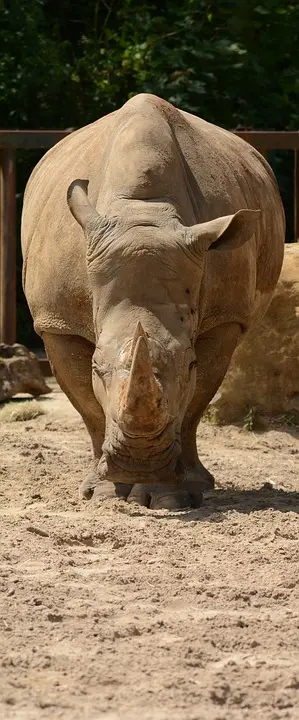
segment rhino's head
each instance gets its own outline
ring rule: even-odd
[[[93,307],[96,344],[93,360],[92,376],[94,392],[104,411],[106,418],[106,432],[100,469],[105,476],[115,481],[134,482],[150,482],[178,477],[182,474],[180,436],[182,421],[195,390],[196,376],[195,342],[199,317],[199,298],[206,253],[212,244],[217,248],[241,245],[254,233],[258,212],[246,210],[192,227],[185,227],[166,211],[161,213],[158,220],[143,213],[136,218],[105,218],[100,216],[87,198],[87,181],[73,181],[68,192],[68,201],[72,214],[83,228],[87,242],[87,268],[93,295]]]

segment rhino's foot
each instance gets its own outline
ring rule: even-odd
[[[214,488],[214,478],[199,460],[195,467],[185,466],[184,471],[185,479],[181,482],[173,482],[137,483],[113,482],[99,476],[98,469],[90,472],[80,487],[80,495],[82,499],[89,500],[99,500],[107,498],[116,498],[128,501],[130,503],[134,502],[142,506],[153,509],[182,510],[189,508],[197,508],[202,504],[203,492]]]
[[[134,485],[127,498],[128,503],[134,502],[151,509],[164,509],[172,511],[180,511],[200,507],[203,499],[202,491],[198,483],[186,480],[179,484],[164,483],[146,484],[141,483]]]
[[[92,471],[87,477],[80,487],[80,495],[82,499],[89,500],[92,498],[95,500],[110,498],[115,498],[126,500],[130,503],[136,503],[142,506],[152,509],[164,509],[176,511],[199,507],[202,503],[202,491],[199,483],[191,480],[185,480],[182,484],[174,483],[157,483],[151,484],[137,483],[133,485],[124,483],[113,483],[109,481],[100,480],[97,474]]]
[[[214,478],[204,466],[199,462],[196,467],[189,467],[185,468],[185,479],[181,484],[165,482],[149,484],[145,483],[137,483],[133,484],[123,483],[115,483],[103,479],[102,481],[96,471],[91,471],[82,484],[80,488],[80,498],[87,500],[93,499],[98,500],[108,498],[116,498],[128,501],[130,503],[134,502],[142,506],[152,509],[164,509],[176,511],[200,507],[203,499],[203,492],[214,488]]]
[[[81,485],[79,491],[80,498],[86,500],[95,499],[116,497],[120,499],[126,500],[133,487],[133,484],[119,483],[115,483],[108,481],[99,479],[99,474],[95,471],[91,471]]]
[[[200,488],[203,492],[213,490],[215,486],[215,481],[214,477],[205,467],[199,459],[195,467],[191,466],[185,466],[185,472],[186,480],[189,482],[197,483]]]

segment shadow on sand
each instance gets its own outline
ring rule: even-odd
[[[254,512],[263,511],[270,509],[283,513],[293,512],[299,515],[299,492],[289,491],[271,488],[262,488],[254,490],[240,490],[239,489],[218,489],[212,492],[205,494],[203,504],[201,508],[181,513],[169,514],[163,517],[164,520],[176,518],[182,522],[206,521],[211,522],[221,522],[225,520],[227,511],[234,511],[241,514],[250,514]],[[298,540],[299,538],[299,523],[298,525]]]

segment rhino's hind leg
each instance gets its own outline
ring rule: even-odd
[[[205,409],[216,393],[226,373],[233,353],[242,335],[242,331],[239,323],[227,323],[213,329],[199,337],[195,347],[197,359],[197,374],[196,389],[182,425],[182,457],[185,469],[186,482],[197,484],[203,491],[214,488],[214,478],[199,460],[196,441],[196,434],[199,421]]]
[[[91,377],[91,365],[94,346],[86,340],[78,336],[59,335],[44,333],[43,338],[49,360],[58,383],[74,407],[80,414],[85,424],[91,438],[94,455],[94,469],[87,473],[81,487],[81,496],[87,499],[91,498],[99,479],[96,469],[102,450],[105,428],[105,418],[101,407],[94,396]],[[114,490],[113,484],[109,483],[107,490]]]

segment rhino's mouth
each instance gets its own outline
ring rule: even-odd
[[[103,454],[98,467],[101,477],[116,482],[147,482],[172,481],[181,479],[181,469],[179,459],[181,452],[180,434],[175,432],[173,425],[168,425],[156,438],[134,437],[125,435],[115,423],[110,423],[109,431],[106,436],[102,449]]]

